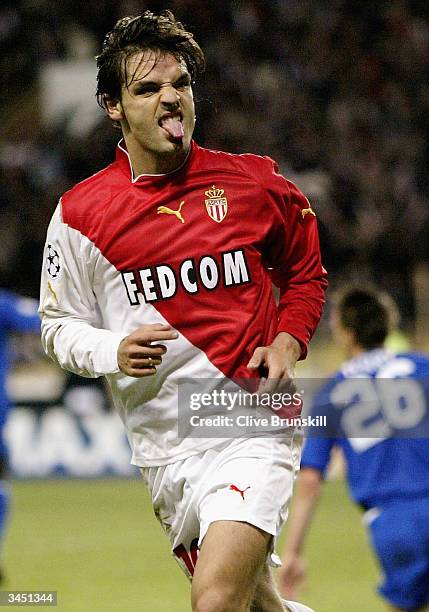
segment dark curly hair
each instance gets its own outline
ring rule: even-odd
[[[120,99],[122,86],[125,82],[127,88],[131,83],[138,68],[131,77],[127,72],[127,61],[132,55],[143,50],[154,50],[162,53],[170,53],[178,59],[185,62],[192,79],[202,72],[205,67],[204,53],[194,39],[193,34],[185,30],[184,26],[176,19],[171,11],[166,10],[159,15],[154,15],[151,11],[146,11],[141,15],[134,17],[125,17],[119,20],[111,31],[107,33],[102,46],[102,51],[96,58],[98,71],[96,97],[100,106],[106,109],[106,99],[115,100]]]

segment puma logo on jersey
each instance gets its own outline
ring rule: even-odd
[[[311,214],[315,216],[316,216],[316,213],[311,209],[313,208],[309,207],[301,210],[302,218],[304,218],[307,214]]]
[[[244,500],[244,492],[251,488],[250,486],[247,487],[243,490],[239,489],[236,485],[232,484],[231,484],[229,488],[229,490],[235,491],[239,493],[241,495],[243,502]]]
[[[157,214],[165,214],[172,215],[176,216],[179,221],[181,221],[181,223],[185,223],[185,221],[181,213],[182,208],[186,201],[182,201],[180,204],[178,209],[176,210],[170,208],[165,206],[159,206],[157,209]]]

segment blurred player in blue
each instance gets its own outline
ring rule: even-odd
[[[394,354],[382,348],[388,333],[391,309],[386,297],[365,289],[349,289],[341,294],[333,310],[332,325],[336,340],[344,347],[349,359],[316,396],[313,401],[312,414],[325,414],[334,424],[334,436],[308,436],[304,447],[298,484],[289,524],[288,536],[279,577],[281,592],[293,597],[295,588],[305,577],[305,562],[302,556],[303,544],[310,525],[333,447],[342,448],[347,468],[347,480],[353,500],[362,507],[371,542],[382,570],[382,582],[378,590],[388,603],[390,611],[429,611],[429,443],[427,432],[429,405],[429,357],[415,353]]]
[[[39,303],[35,300],[22,297],[0,288],[0,552],[5,530],[9,501],[9,489],[7,480],[8,464],[8,451],[3,438],[3,431],[7,420],[10,404],[6,389],[6,379],[11,359],[11,353],[9,349],[9,338],[11,333],[35,333],[40,334],[40,321],[37,311]],[[3,577],[0,567],[0,582]]]

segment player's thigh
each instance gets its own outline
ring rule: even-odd
[[[193,602],[198,601],[201,595],[208,591],[216,591],[224,600],[236,601],[237,609],[244,604],[250,605],[251,600],[260,574],[266,561],[268,551],[271,545],[272,536],[258,528],[247,523],[232,521],[218,521],[210,524],[201,546],[192,586],[192,596]]]
[[[292,439],[259,439],[235,440],[220,452],[202,480],[199,490],[197,511],[200,524],[200,551],[194,577],[193,592],[193,602],[198,601],[201,594],[209,589],[214,597],[229,596],[229,600],[236,601],[236,609],[241,611],[241,605],[249,605],[256,586],[258,575],[267,561],[272,561],[271,554],[273,541],[286,517],[297,462],[295,458],[296,447]]]
[[[272,570],[266,562],[263,568],[259,575],[255,590],[253,596],[251,608],[251,612],[271,612],[278,609],[283,611],[284,607],[282,603],[282,599],[279,594],[272,575]]]

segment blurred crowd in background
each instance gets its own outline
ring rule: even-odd
[[[59,197],[67,188],[111,162],[120,136],[95,102],[95,56],[107,31],[124,15],[170,8],[194,34],[207,54],[208,69],[195,86],[197,113],[196,141],[210,148],[269,155],[277,160],[283,173],[305,191],[318,215],[324,259],[334,287],[346,280],[369,280],[390,291],[399,304],[404,328],[412,332],[416,314],[415,270],[428,259],[429,189],[429,11],[426,0],[361,1],[345,0],[235,0],[231,1],[171,0],[167,3],[111,0],[2,0],[0,11],[0,72],[2,80],[0,150],[0,285],[36,297],[46,228]]]

